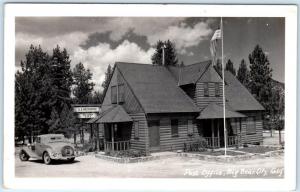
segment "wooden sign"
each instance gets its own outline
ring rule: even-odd
[[[74,107],[74,112],[81,113],[91,113],[100,112],[100,107]]]
[[[79,113],[78,116],[78,118],[82,119],[89,118],[93,118],[97,117],[97,113]]]

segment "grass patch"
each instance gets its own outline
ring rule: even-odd
[[[198,154],[208,155],[217,156],[221,156],[225,154],[224,150],[219,150],[221,151],[211,151],[199,152]],[[244,153],[231,151],[227,151],[227,155],[231,156],[244,155]]]
[[[255,146],[251,147],[247,147],[239,149],[236,149],[236,151],[240,151],[250,153],[255,153],[262,154],[268,152],[277,150],[277,148],[273,147],[256,146]]]

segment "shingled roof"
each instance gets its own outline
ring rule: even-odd
[[[209,59],[208,61],[200,62],[182,67],[174,67],[172,66],[168,67],[169,70],[177,81],[178,85],[184,85],[194,83],[196,83],[200,77],[204,74],[204,72],[208,69],[211,62]]]
[[[231,107],[233,109],[236,111],[264,110],[264,108],[244,86],[237,79],[231,72],[227,71],[225,71],[225,80],[226,84],[225,89],[225,96],[228,101],[228,103]]]
[[[143,64],[129,63],[117,62],[116,66],[119,70],[137,98],[145,112],[146,113],[170,113],[193,112],[199,112],[198,108],[194,103],[177,84],[178,83],[166,67],[148,64]]]
[[[231,110],[239,111],[264,110],[264,108],[242,84],[229,72],[225,70],[225,96],[228,104]],[[172,74],[180,86],[183,85],[196,83],[205,73],[210,72],[209,70],[216,70],[212,67],[210,67],[212,61],[205,61],[186,66],[179,68],[181,67],[169,67],[169,70]]]

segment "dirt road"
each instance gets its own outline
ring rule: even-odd
[[[188,158],[178,157],[174,157],[166,159],[139,163],[123,164],[116,163],[99,159],[91,155],[78,157],[73,163],[57,162],[51,165],[45,165],[41,160],[30,160],[26,162],[22,162],[16,157],[15,168],[16,177],[114,177],[147,178],[187,177],[204,178],[253,178],[281,178],[284,176],[283,169],[284,165],[283,161],[283,157],[273,157],[262,159],[251,160],[229,163],[211,162]]]

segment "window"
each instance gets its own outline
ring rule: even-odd
[[[117,86],[112,86],[111,89],[111,100],[112,104],[118,103],[117,102]]]
[[[218,97],[220,96],[220,85],[219,87],[220,84],[219,83],[215,83],[215,96]]]
[[[119,100],[117,101],[122,102],[124,102],[124,94],[125,96],[124,91],[124,84],[120,84],[118,88]]]
[[[193,126],[193,121],[192,120],[188,120],[188,135],[193,135],[194,131]]]
[[[172,119],[171,122],[171,136],[174,137],[178,137],[178,119]]]
[[[124,97],[125,93],[124,84],[122,84],[115,86],[111,86],[111,100],[112,104],[115,104],[119,102],[124,102]],[[118,99],[117,97],[118,95]]]
[[[246,133],[249,134],[255,134],[256,132],[255,117],[247,117],[247,122]]]
[[[209,88],[208,83],[204,83],[204,96],[207,97],[209,96]]]
[[[133,125],[134,127],[134,138],[137,139],[139,138],[139,122],[138,121],[134,121]]]

